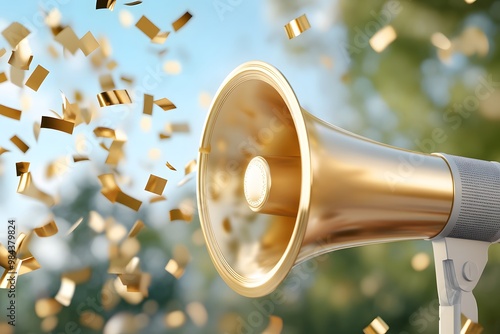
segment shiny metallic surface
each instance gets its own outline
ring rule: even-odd
[[[199,154],[197,194],[200,219],[208,250],[217,270],[229,286],[242,295],[256,297],[271,293],[286,276],[294,265],[308,258],[337,249],[378,242],[429,238],[438,234],[447,223],[453,203],[453,181],[448,165],[441,157],[407,151],[381,144],[353,134],[319,120],[301,108],[292,89],[280,72],[270,65],[260,62],[251,62],[242,65],[233,71],[223,83],[212,103],[202,136],[201,147],[212,147],[211,152]],[[269,161],[271,186],[260,212],[255,212],[248,204],[244,189],[245,172],[250,161],[258,155]],[[295,167],[282,169],[289,174],[272,172],[271,156],[301,162]],[[287,208],[279,212],[264,209],[268,201],[274,207]],[[292,178],[296,183],[283,182]],[[273,180],[279,183],[273,190]]]

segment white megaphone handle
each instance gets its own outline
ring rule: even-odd
[[[443,238],[432,241],[434,253],[440,309],[440,334],[460,334],[462,329],[461,322],[461,318],[462,314],[474,323],[478,323],[478,312],[476,302],[472,292],[480,278],[488,260],[488,249],[490,242],[463,239],[453,238]]]

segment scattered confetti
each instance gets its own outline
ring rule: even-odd
[[[90,159],[86,156],[78,155],[73,155],[73,160],[75,163],[83,161],[87,161]]]
[[[18,22],[14,22],[7,27],[7,28],[2,31],[2,34],[12,48],[14,48],[25,38],[31,33],[28,29]]]
[[[138,211],[141,205],[142,205],[142,201],[136,199],[128,195],[121,191],[119,191],[116,197],[116,202],[126,206],[135,211]]]
[[[134,1],[132,2],[126,3],[123,5],[130,6],[134,6],[142,3],[142,1]]]
[[[27,172],[22,174],[18,185],[17,192],[26,196],[31,197],[40,201],[44,203],[50,207],[54,205],[56,201],[53,197],[39,190],[36,186],[32,180],[31,173]]]
[[[61,119],[54,118],[46,116],[42,116],[41,123],[41,128],[51,129],[63,132],[70,134],[72,134],[75,125],[74,122],[68,121]]]
[[[132,85],[134,83],[134,79],[133,78],[128,76],[122,75],[121,77],[120,75],[120,80],[129,85]]]
[[[106,68],[111,71],[113,71],[118,65],[118,63],[114,60],[109,61],[106,65]]]
[[[192,160],[186,164],[185,169],[185,175],[187,175],[191,173],[196,170],[197,164],[196,160],[194,159]]]
[[[110,138],[115,139],[116,137],[116,135],[115,130],[105,127],[96,127],[93,132],[96,137]]]
[[[113,10],[116,3],[116,0],[97,0],[96,3],[96,10],[99,9],[108,9],[112,11]]]
[[[284,26],[285,30],[286,33],[289,39],[292,39],[298,36],[307,30],[311,27],[306,15],[304,14],[299,17],[291,21]]]
[[[378,317],[377,316],[370,324],[370,325],[365,328],[364,327],[363,333],[366,334],[384,334],[388,332],[389,326],[384,322],[382,318]]]
[[[80,47],[85,56],[89,55],[99,47],[99,43],[98,42],[90,31],[89,30],[80,40]]]
[[[143,114],[152,115],[154,99],[154,95],[144,94],[143,113]]]
[[[165,201],[167,198],[164,196],[156,196],[152,198],[149,201],[149,203],[156,203],[161,201]]]
[[[379,53],[381,52],[390,44],[395,40],[397,36],[396,32],[392,26],[389,25],[385,27],[378,31],[370,38],[369,43],[373,49],[375,51]]]
[[[106,160],[105,163],[111,165],[115,166],[123,159],[124,155],[123,150],[123,146],[125,143],[125,141],[117,140],[113,140],[110,147],[109,148],[109,152]]]
[[[106,91],[101,93],[97,95],[97,97],[100,107],[102,107],[121,104],[128,104],[132,103],[132,102],[128,93],[126,90],[113,90],[111,91]]]
[[[11,108],[0,104],[0,115],[11,118],[16,120],[20,120],[21,116],[21,110]]]
[[[168,161],[166,163],[166,167],[170,169],[171,170],[176,171],[176,170]]]
[[[136,22],[136,27],[140,30],[148,37],[149,37],[152,42],[160,44],[163,44],[166,40],[169,34],[169,32],[161,32],[159,27],[157,26],[145,16],[143,16]]]
[[[1,57],[6,54],[6,49],[5,48],[1,48],[0,51],[0,57]]]
[[[69,279],[63,277],[61,280],[61,285],[59,290],[56,296],[55,295],[55,300],[59,302],[61,305],[66,306],[66,307],[70,305],[75,291],[75,282]]]
[[[0,75],[0,83],[6,82],[8,79],[5,72],[1,72]]]
[[[49,73],[50,72],[43,67],[44,66],[38,65],[37,66],[26,82],[25,85],[37,92],[39,88]]]
[[[173,30],[177,32],[179,30],[192,18],[192,16],[189,12],[185,12],[182,16],[172,23]]]
[[[145,225],[141,220],[137,220],[134,224],[130,231],[128,235],[128,238],[132,238],[136,237],[139,233],[144,227]]]
[[[154,103],[165,111],[171,110],[176,108],[176,107],[171,101],[166,98],[160,98],[162,99],[155,100]]]
[[[192,220],[192,216],[190,215],[185,214],[184,212],[179,209],[173,209],[169,211],[170,221],[181,220],[188,222],[189,222]]]
[[[29,170],[30,163],[28,162],[17,162],[16,165],[16,172],[17,176],[21,176],[20,175],[28,172]]]
[[[50,221],[43,225],[39,227],[33,229],[34,233],[40,237],[49,237],[54,235],[58,233],[58,228],[54,220],[50,220]]]
[[[183,275],[184,271],[185,270],[181,267],[179,265],[174,259],[170,259],[165,268],[166,271],[168,272],[177,279],[178,279]]]
[[[4,153],[11,152],[9,150],[4,148],[0,146],[0,155],[2,155]]]
[[[10,138],[10,141],[19,149],[24,153],[25,153],[29,150],[29,146],[16,135],[14,135],[14,136]]]
[[[11,57],[9,58],[8,63],[13,67],[23,71],[28,70],[31,63],[33,59],[33,55],[26,57],[21,54],[21,51],[14,51],[16,50],[12,51]]]
[[[78,49],[80,49],[80,40],[70,26],[67,26],[60,32],[55,36],[55,40],[58,42],[66,49],[72,54],[75,54]]]
[[[162,195],[162,194],[167,183],[167,180],[152,174],[151,174],[145,187],[145,190],[158,195]]]

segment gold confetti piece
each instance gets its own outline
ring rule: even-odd
[[[0,57],[1,57],[6,54],[6,49],[5,48],[1,48],[0,51]]]
[[[82,222],[83,221],[83,217],[80,217],[70,228],[66,234],[66,236],[68,236],[76,230]]]
[[[171,135],[169,134],[163,133],[159,133],[159,139],[162,140],[171,138]]]
[[[111,91],[106,91],[99,94],[97,94],[97,97],[100,107],[102,107],[121,104],[128,104],[132,103],[132,102],[128,93],[126,90],[113,90]]]
[[[397,36],[396,32],[392,26],[388,25],[378,31],[370,38],[369,43],[373,50],[377,52],[378,53],[382,52],[385,48],[395,40]]]
[[[33,133],[36,141],[38,141],[38,139],[41,127],[40,123],[36,122],[34,122],[33,125]]]
[[[11,152],[9,150],[4,148],[0,146],[0,155],[4,154],[2,153]]]
[[[10,138],[10,141],[24,153],[25,153],[29,150],[29,146],[16,135],[14,135],[14,136]]]
[[[188,133],[190,130],[190,128],[188,123],[167,123],[165,126],[166,132],[169,133],[177,132]]]
[[[122,75],[121,77],[120,75],[120,80],[126,83],[127,84],[132,85],[134,83],[134,79],[131,77]]]
[[[0,75],[0,83],[6,82],[8,80],[6,75],[5,72],[1,72]]]
[[[37,65],[37,66],[26,82],[25,85],[37,92],[39,88],[49,73],[50,72],[40,65]]]
[[[142,1],[134,1],[132,2],[126,3],[123,5],[130,6],[134,6],[142,3]]]
[[[133,226],[128,234],[128,238],[132,238],[137,236],[140,231],[144,228],[145,224],[140,220],[137,220]]]
[[[174,259],[170,259],[167,264],[165,268],[166,271],[168,272],[177,279],[179,279],[183,274],[184,273],[184,269],[181,267],[179,265]]]
[[[211,151],[211,147],[210,145],[206,147],[201,147],[199,148],[199,152],[203,154],[209,154]]]
[[[125,143],[125,141],[117,140],[113,140],[110,147],[109,148],[109,152],[106,160],[105,163],[111,165],[115,166],[123,159],[124,155],[123,150],[123,146]]]
[[[116,202],[126,206],[135,211],[138,211],[141,205],[142,205],[142,201],[136,199],[128,195],[121,191],[119,191],[117,196],[116,197]]]
[[[113,10],[116,3],[116,0],[97,0],[96,3],[96,10],[99,9],[108,9],[111,11]]]
[[[59,302],[62,305],[68,307],[71,303],[75,290],[75,283],[71,280],[63,277],[61,280],[61,285],[59,290],[56,296],[55,295],[55,300]]]
[[[182,16],[172,23],[173,30],[177,32],[179,30],[192,18],[192,16],[189,12],[185,12]]]
[[[72,157],[74,162],[76,163],[79,162],[83,161],[87,161],[89,160],[88,156],[77,155],[73,155]]]
[[[47,48],[48,51],[50,55],[53,59],[57,59],[59,56],[58,50],[52,45],[49,45]]]
[[[167,180],[152,174],[151,173],[147,183],[145,187],[145,190],[153,193],[161,196],[167,183]]]
[[[136,27],[152,40],[155,37],[160,33],[160,28],[157,26],[145,16],[142,16],[136,24]]]
[[[24,82],[25,72],[24,70],[21,70],[15,67],[10,67],[10,82],[15,85],[21,88],[25,87],[24,86]]]
[[[33,58],[32,54],[28,57],[23,57],[20,52],[21,51],[14,51],[16,50],[12,51],[11,57],[9,58],[8,62],[11,66],[20,70],[28,70]]]
[[[99,82],[102,90],[105,91],[109,91],[114,89],[115,88],[115,84],[111,74],[106,74],[104,75],[100,75],[99,78]]]
[[[102,327],[103,329],[105,321],[102,316],[92,311],[86,310],[81,313],[80,316],[79,320],[80,324],[93,330],[98,332],[102,332]]]
[[[96,137],[100,137],[116,139],[116,135],[115,130],[105,127],[96,127],[93,132]]]
[[[41,191],[37,188],[32,180],[31,173],[27,172],[22,174],[18,185],[17,192],[26,196],[34,198],[43,202],[50,207],[54,205],[56,201],[53,197]]]
[[[174,60],[169,60],[164,63],[163,68],[164,72],[171,75],[176,75],[180,74],[182,70],[182,66],[181,65],[178,61]]]
[[[58,228],[54,220],[52,220],[41,226],[33,229],[34,233],[38,235],[40,237],[49,237],[54,235],[58,233]]]
[[[41,123],[41,128],[51,129],[63,132],[70,134],[72,134],[75,125],[74,122],[72,122],[61,119],[54,118],[46,116],[42,116]]]
[[[14,23],[10,24],[7,28],[2,31],[2,34],[12,48],[14,48],[25,38],[30,34],[30,31],[25,27],[21,24],[17,22],[12,22]]]
[[[155,104],[160,107],[165,111],[171,110],[176,108],[176,107],[171,101],[166,98],[160,98],[162,99],[155,100],[154,103]]]
[[[28,162],[17,162],[16,165],[16,172],[17,176],[19,176],[24,173],[27,173],[29,170],[30,163]]]
[[[186,311],[189,316],[193,322],[196,326],[201,328],[201,327],[205,326],[208,320],[208,315],[207,311],[205,307],[202,303],[198,302],[190,302],[186,307]]]
[[[366,334],[384,334],[388,332],[389,327],[380,317],[376,317],[370,324],[370,325],[365,328],[364,327],[363,333]]]
[[[114,60],[109,61],[106,65],[106,68],[111,71],[115,69],[118,65],[118,63]]]
[[[55,36],[55,40],[58,42],[66,49],[72,54],[74,55],[79,48],[80,50],[80,40],[70,26],[67,26],[60,32]]]
[[[463,314],[461,314],[461,329],[460,334],[481,334],[484,330],[484,328],[478,323],[476,323],[469,319]]]
[[[178,328],[184,325],[186,318],[184,312],[177,310],[178,311],[169,312],[165,317],[165,324],[167,328],[172,328],[170,329]]]
[[[58,158],[49,163],[46,168],[46,178],[50,179],[56,176],[60,176],[64,174],[68,169],[69,165],[69,158],[65,156]]]
[[[63,101],[62,106],[63,111],[63,115],[62,119],[67,120],[65,121],[75,122],[76,119],[79,113],[79,108],[77,104],[71,104],[65,95],[65,94],[61,92],[61,96]]]
[[[266,327],[262,333],[263,334],[279,334],[282,332],[283,328],[283,322],[282,318],[272,315],[270,318],[268,326]]]
[[[151,40],[153,43],[160,44],[164,44],[170,33],[171,32],[160,32]]]
[[[186,164],[185,169],[185,175],[187,175],[191,173],[196,170],[197,164],[196,160],[194,159],[192,160]]]
[[[149,201],[149,203],[156,203],[158,202],[167,200],[168,199],[164,196],[158,196],[151,198]]]
[[[99,47],[99,43],[98,42],[90,31],[89,30],[80,40],[80,47],[85,56],[87,56],[97,49]]]
[[[35,312],[39,318],[45,318],[51,316],[56,315],[61,311],[62,307],[60,303],[54,299],[52,298],[42,298],[44,299],[40,299],[35,302]]]
[[[170,219],[170,221],[181,220],[188,222],[191,222],[192,218],[192,215],[185,214],[184,212],[179,209],[173,209],[169,211]]]
[[[98,176],[102,186],[101,193],[113,203],[116,201],[117,196],[120,191],[120,189],[117,184],[113,174],[104,174]]]
[[[154,99],[154,95],[144,94],[143,113],[143,114],[152,115]]]
[[[284,26],[286,33],[289,39],[292,39],[298,36],[307,30],[311,28],[310,24],[305,14],[304,14],[299,17],[294,19],[288,23]]]
[[[167,166],[170,170],[177,171],[167,160],[166,164],[166,168]]]
[[[16,120],[20,120],[21,116],[21,110],[11,108],[0,104],[0,115],[11,118]]]
[[[75,284],[76,285],[84,283],[89,281],[91,277],[92,273],[92,271],[91,267],[86,267],[81,269],[72,271],[71,272],[67,272],[62,275],[62,277],[70,280],[74,282]]]

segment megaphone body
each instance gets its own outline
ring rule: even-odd
[[[209,252],[217,270],[229,286],[242,295],[256,298],[272,292],[286,276],[293,266],[311,257],[338,249],[376,243],[402,240],[455,238],[490,243],[500,240],[500,164],[442,154],[424,154],[396,148],[367,139],[326,123],[302,109],[290,85],[276,68],[261,62],[249,62],[235,69],[224,81],[212,103],[202,136],[198,172],[198,205],[201,223]]]

